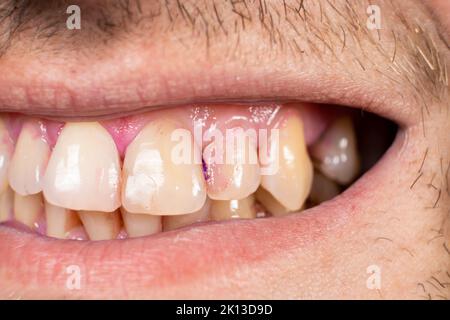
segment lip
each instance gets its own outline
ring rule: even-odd
[[[0,225],[0,279],[7,279],[3,288],[15,288],[9,293],[0,288],[0,294],[15,298],[28,297],[43,297],[64,298],[192,298],[192,293],[184,291],[185,285],[194,283],[198,284],[212,278],[224,276],[230,273],[288,255],[291,250],[305,250],[328,238],[345,240],[343,227],[351,222],[365,206],[370,191],[382,187],[383,175],[390,163],[397,159],[403,147],[405,134],[401,130],[394,143],[377,164],[345,192],[330,201],[313,208],[281,218],[269,218],[249,220],[239,220],[193,226],[144,238],[96,242],[63,240],[57,240]],[[77,265],[81,272],[81,290],[67,290],[67,267]],[[207,297],[204,292],[200,297]]]

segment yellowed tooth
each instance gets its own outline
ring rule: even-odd
[[[39,222],[44,216],[44,205],[42,195],[41,193],[32,195],[23,196],[15,192],[14,197],[14,216],[17,221],[27,226],[32,229],[36,230],[40,228]]]
[[[163,216],[163,230],[168,231],[180,228],[186,226],[201,222],[208,221],[209,217],[210,205],[211,202],[208,198],[204,205],[199,211],[192,213],[183,215],[169,216]]]
[[[340,187],[336,182],[332,181],[316,170],[314,174],[314,179],[311,191],[309,198],[315,204],[319,204],[326,201],[331,199],[340,194]]]
[[[71,231],[81,226],[81,222],[76,212],[71,210],[55,206],[45,201],[46,228],[47,236],[62,239],[66,239]]]
[[[271,136],[269,142],[269,161],[261,159],[261,152],[260,155],[260,161],[268,165],[272,162],[273,166],[279,168],[273,173],[262,176],[262,180],[261,185],[282,205],[289,211],[295,211],[300,209],[303,205],[310,191],[313,177],[313,167],[308,154],[304,136],[302,119],[296,115],[283,120],[278,126],[279,132],[278,136]]]
[[[24,123],[17,141],[14,153],[10,163],[9,172],[9,182],[13,190],[18,194],[25,195],[35,194],[42,191],[42,182],[45,171],[51,152],[49,145],[43,136],[42,128],[43,124],[40,120],[31,119]]]
[[[217,200],[211,201],[210,215],[212,220],[218,221],[232,219],[251,219],[256,218],[256,212],[254,204],[254,196],[252,195],[244,199],[238,200],[223,201]]]
[[[228,129],[224,143],[221,141],[213,141],[206,147],[203,153],[204,159],[207,166],[206,175],[207,173],[207,192],[210,199],[217,200],[236,200],[243,199],[255,192],[261,181],[260,170],[257,152],[257,137],[251,135],[252,131],[245,131],[240,128]]]
[[[8,186],[8,171],[14,148],[13,143],[5,124],[4,120],[0,117],[0,193],[6,190]]]
[[[162,215],[177,215],[196,212],[204,205],[206,198],[206,192],[201,163],[195,163],[193,156],[200,153],[199,147],[195,143],[190,135],[187,140],[179,142],[173,141],[173,134],[182,129],[179,124],[170,120],[155,120],[145,126],[135,139],[127,148],[123,169],[122,205],[130,213]],[[184,151],[191,154],[183,160],[176,151],[180,149],[180,142],[184,146]]]
[[[112,212],[120,207],[120,159],[114,141],[105,128],[96,122],[83,122],[81,123],[67,123],[64,127],[52,152],[44,178],[44,195],[48,202],[56,206],[76,210]]]
[[[129,237],[142,237],[161,232],[162,230],[162,217],[160,216],[144,214],[136,214],[127,212],[124,208],[121,208],[121,213],[125,228]]]
[[[10,220],[12,218],[14,210],[13,206],[14,204],[14,193],[11,188],[7,187],[0,195],[0,223],[3,222]]]
[[[317,168],[327,177],[341,184],[345,185],[353,181],[360,171],[360,160],[357,148],[356,136],[352,121],[349,117],[341,117],[332,124],[318,141],[311,148],[311,154],[317,163]]]
[[[285,207],[272,196],[268,191],[261,187],[255,192],[255,197],[258,202],[263,205],[264,209],[268,211],[268,213],[272,216],[283,216],[287,215],[292,212]]]
[[[95,241],[116,239],[121,229],[121,217],[119,211],[111,212],[80,211],[79,210],[78,214],[90,239],[91,240]]]

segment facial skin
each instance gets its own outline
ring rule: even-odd
[[[377,1],[381,11],[382,30],[367,30],[367,1],[267,1],[260,7],[260,1],[245,1],[235,4],[216,1],[143,1],[125,7],[105,1],[79,1],[82,14],[82,30],[66,30],[65,3],[38,4],[0,19],[0,109],[61,118],[108,117],[121,115],[150,106],[161,106],[201,101],[294,100],[339,104],[363,108],[397,122],[400,127],[399,137],[383,159],[333,204],[311,210],[305,219],[292,217],[280,218],[280,222],[245,222],[248,231],[284,229],[290,237],[277,242],[261,234],[246,243],[245,232],[221,233],[218,225],[216,238],[205,238],[205,242],[234,243],[233,250],[241,250],[253,259],[232,259],[219,268],[211,262],[219,250],[209,250],[202,256],[189,257],[181,248],[173,248],[172,254],[179,253],[178,266],[169,265],[164,252],[149,253],[141,241],[120,247],[118,254],[105,249],[103,263],[91,261],[89,245],[80,246],[78,252],[63,252],[56,243],[48,244],[48,256],[34,257],[36,264],[18,263],[12,266],[7,260],[33,253],[30,235],[15,235],[14,243],[5,243],[6,228],[0,229],[0,263],[0,298],[219,298],[448,299],[450,295],[450,123],[448,75],[450,31],[448,26],[450,6],[447,1]],[[78,263],[89,273],[80,290],[70,291],[65,288],[65,266]],[[368,289],[367,282],[373,266],[381,271],[380,289]],[[159,263],[172,270],[170,277],[157,279],[151,268]],[[194,230],[182,234],[192,247],[199,247]],[[255,246],[259,241],[268,241],[263,251]],[[131,260],[136,262],[136,267],[124,269]],[[221,247],[223,256],[231,248]]]

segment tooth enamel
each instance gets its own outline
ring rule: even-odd
[[[15,192],[14,197],[14,214],[15,220],[22,223],[30,228],[34,229],[38,229],[40,227],[39,222],[43,218],[44,214],[44,207],[42,195],[41,193],[32,195],[23,196]]]
[[[274,198],[290,211],[299,210],[304,203],[309,193],[312,184],[313,172],[312,164],[308,154],[305,142],[302,121],[297,115],[286,119],[279,129],[279,139],[270,136],[269,145],[269,161],[260,158],[261,163],[272,164],[275,168],[278,161],[278,169],[275,173],[262,176],[261,184],[266,190],[272,194]]]
[[[191,213],[200,210],[206,201],[206,191],[201,164],[197,163],[190,158],[185,162],[179,162],[172,153],[180,143],[172,141],[172,135],[180,126],[169,120],[155,120],[145,126],[135,139],[127,148],[123,169],[123,179],[122,200],[123,206],[129,213],[136,213],[160,215],[175,215]],[[189,137],[191,155],[199,154],[200,150],[191,137]]]
[[[169,216],[163,216],[163,230],[168,231],[180,228],[186,226],[201,222],[208,221],[209,217],[210,205],[211,202],[208,198],[204,205],[199,211],[192,213],[183,215]]]
[[[109,240],[116,239],[121,229],[121,219],[119,211],[111,212],[82,211],[79,211],[78,214],[90,239],[94,241],[105,240]]]
[[[336,120],[327,130],[317,143],[312,146],[311,151],[312,157],[317,160],[317,166],[322,173],[329,178],[341,184],[346,185],[355,179],[359,172],[360,166],[360,162],[357,147],[356,137],[352,121],[349,117],[343,117]]]
[[[42,136],[42,122],[35,120],[28,120],[22,127],[9,168],[9,182],[13,190],[17,193],[24,195],[36,194],[42,191],[42,180],[50,155],[50,148],[48,144]]]
[[[292,212],[288,210],[288,209],[278,202],[268,191],[261,187],[255,192],[255,197],[258,202],[264,206],[264,210],[265,208],[271,216],[284,216]]]
[[[260,169],[258,161],[256,136],[250,139],[241,128],[227,129],[227,135],[225,141],[225,146],[221,146],[221,142],[214,141],[205,148],[204,154],[204,160],[207,166],[206,177],[208,197],[214,200],[235,200],[243,199],[255,192],[261,182]],[[223,155],[218,162],[217,154]]]
[[[211,219],[217,221],[233,219],[241,218],[242,219],[251,219],[256,218],[256,212],[254,204],[254,199],[253,195],[248,197],[240,200],[235,200],[225,201],[215,200],[211,201],[211,206],[210,211]]]
[[[13,208],[14,202],[14,193],[11,188],[7,187],[0,195],[0,223],[3,222],[10,220],[12,218],[14,210]]]
[[[75,210],[112,212],[120,207],[120,159],[114,141],[106,130],[98,122],[85,122],[81,123],[67,123],[60,134],[49,161],[46,173],[44,177],[44,194],[47,201],[57,206]]]
[[[315,204],[319,204],[328,200],[332,199],[340,193],[340,188],[338,184],[333,181],[329,179],[319,172],[315,171],[314,176],[313,184],[311,190],[309,198]]]
[[[46,228],[47,227],[46,231],[48,236],[61,239],[67,239],[72,231],[81,226],[81,222],[76,212],[71,210],[55,206],[45,201]]]
[[[147,236],[153,234],[158,233],[162,231],[162,220],[161,216],[152,215],[144,214],[136,214],[127,212],[124,208],[121,208],[122,218],[124,223],[125,229],[130,237],[138,237]]]
[[[9,166],[14,148],[13,143],[10,136],[3,119],[0,118],[0,193],[6,190],[8,186],[8,172]]]

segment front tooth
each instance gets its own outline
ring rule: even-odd
[[[9,166],[12,155],[14,149],[12,140],[6,127],[4,120],[0,117],[0,193],[6,190],[8,186],[8,174]]]
[[[301,119],[298,115],[294,115],[280,122],[275,128],[279,130],[277,135],[272,134],[269,139],[268,148],[268,159],[264,158],[260,148],[260,162],[276,170],[262,177],[262,187],[272,194],[274,198],[290,211],[299,210],[303,205],[308,195],[311,188],[313,176],[313,167],[308,154],[304,137],[303,124]]]
[[[319,141],[312,146],[311,151],[312,156],[317,162],[318,169],[327,177],[341,184],[346,185],[355,179],[359,172],[360,168],[360,161],[357,149],[357,144],[355,132],[352,121],[349,117],[341,117],[333,123],[319,140]]]
[[[283,216],[288,214],[292,212],[285,207],[272,196],[268,191],[261,187],[255,192],[255,197],[258,202],[263,205],[264,209],[268,211],[268,214],[269,212],[271,216]]]
[[[242,219],[252,219],[256,218],[256,212],[254,200],[254,196],[252,195],[248,197],[240,200],[235,200],[225,201],[215,200],[211,201],[211,207],[210,211],[211,219],[217,221],[233,219],[241,218]]]
[[[14,197],[14,216],[16,220],[27,226],[32,229],[36,230],[40,228],[40,222],[44,215],[44,205],[42,195],[41,193],[32,195],[23,196],[15,192]]]
[[[0,223],[3,222],[8,221],[12,218],[14,210],[13,211],[14,199],[14,193],[11,188],[7,187],[0,195]]]
[[[69,209],[58,207],[51,204],[45,201],[45,209],[47,232],[47,236],[62,239],[67,239],[72,231],[81,226],[81,222],[76,212]]]
[[[36,194],[42,191],[42,180],[50,155],[50,148],[47,142],[43,136],[42,122],[35,120],[28,120],[22,127],[9,168],[9,183],[14,191],[22,195]]]
[[[124,208],[121,208],[122,218],[124,222],[125,229],[130,237],[142,237],[161,232],[162,228],[161,216],[152,215],[144,214],[136,214],[127,212]]]
[[[90,239],[91,240],[95,241],[116,239],[121,229],[121,220],[119,211],[112,212],[80,211],[79,210],[78,214]]]
[[[336,196],[340,193],[340,189],[339,185],[335,182],[329,179],[319,172],[315,171],[313,183],[311,191],[309,198],[315,204],[319,204],[326,201],[330,200]]]
[[[201,163],[196,162],[188,155],[185,159],[177,158],[177,150],[183,149],[192,156],[201,152],[190,135],[182,142],[174,142],[172,138],[174,133],[180,132],[180,126],[170,120],[155,120],[145,126],[132,143],[128,146],[125,157],[123,169],[123,181],[122,200],[123,206],[129,213],[135,213],[161,215],[177,215],[196,212],[204,205],[206,198],[206,192]]]
[[[208,221],[209,217],[210,205],[211,202],[208,198],[204,205],[199,211],[192,213],[183,215],[169,216],[163,216],[163,230],[168,231],[180,228],[186,226],[201,222]]]
[[[203,153],[205,162],[207,167],[206,174],[206,178],[208,197],[214,200],[235,200],[243,199],[255,192],[261,182],[260,169],[258,161],[256,136],[253,140],[246,135],[245,131],[240,128],[227,129],[225,145],[220,141],[214,141],[206,147]]]
[[[44,192],[46,200],[56,206],[76,210],[112,212],[120,207],[120,159],[114,141],[106,130],[98,122],[84,122],[82,123],[67,123],[64,127],[52,152],[44,179]]]

